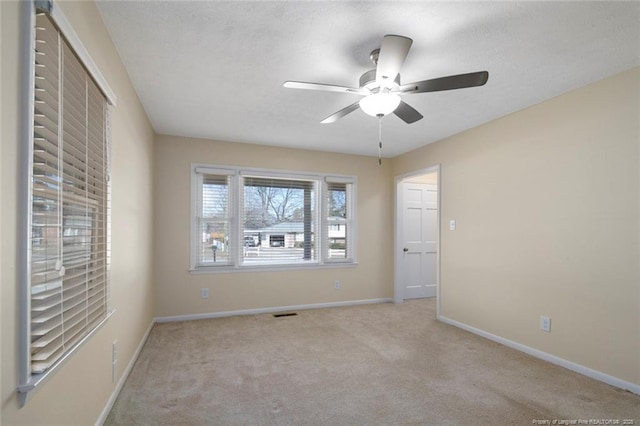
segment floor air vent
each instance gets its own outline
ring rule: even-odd
[[[273,317],[277,318],[286,317],[297,316],[297,313],[279,313],[277,314],[273,314]]]

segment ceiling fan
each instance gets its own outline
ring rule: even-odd
[[[413,123],[423,118],[420,113],[401,99],[402,95],[458,89],[485,85],[488,79],[488,71],[483,71],[454,75],[405,84],[401,84],[399,71],[407,56],[413,41],[410,38],[398,35],[385,35],[380,48],[372,51],[369,57],[377,67],[362,74],[359,80],[359,87],[355,88],[328,84],[292,81],[285,81],[284,87],[291,88],[357,94],[364,97],[360,100],[325,118],[321,123],[332,123],[354,111],[359,108],[369,115],[380,118],[393,112],[397,116],[408,124]]]

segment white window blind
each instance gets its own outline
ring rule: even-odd
[[[325,234],[327,239],[326,250],[327,261],[349,261],[353,259],[353,245],[354,247],[353,234],[352,191],[353,183],[327,180],[326,185],[326,225]]]
[[[242,216],[241,221],[241,230],[243,238],[242,263],[246,265],[262,265],[292,263],[308,263],[317,261],[315,204],[317,182],[312,180],[263,176],[243,176],[241,195]]]
[[[196,215],[196,238],[200,238],[199,248],[196,254],[196,266],[219,266],[232,264],[231,248],[235,246],[231,235],[232,229],[231,198],[230,183],[231,175],[225,174],[208,174],[206,169],[196,170],[199,181],[198,187],[200,192],[198,197],[200,201]]]
[[[31,201],[30,288],[30,366],[32,374],[43,374],[72,349],[108,316],[109,217],[109,106],[105,97],[47,14],[38,13],[36,18],[34,112]]]

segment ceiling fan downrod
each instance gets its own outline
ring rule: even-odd
[[[378,164],[381,165],[382,163],[381,157],[382,143],[382,120],[383,114],[378,114],[377,116],[379,121],[378,132],[379,139],[378,150]]]

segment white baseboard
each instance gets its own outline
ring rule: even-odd
[[[145,332],[132,357],[111,395],[106,405],[95,424],[97,426],[102,426],[111,410],[131,371],[140,354],[141,351],[154,325],[155,321],[152,321]]]
[[[161,323],[181,321],[205,319],[244,315],[252,315],[288,311],[313,309],[352,306],[367,304],[388,303],[392,302],[393,298],[382,298],[378,299],[373,299],[333,302],[313,304],[298,305],[264,308],[230,311],[216,312],[197,314],[172,316],[156,317],[155,322]]]
[[[437,318],[442,322],[451,325],[496,342],[556,365],[566,368],[570,370],[605,383],[640,395],[640,385],[630,382],[564,359],[528,346],[507,339],[443,316]]]

